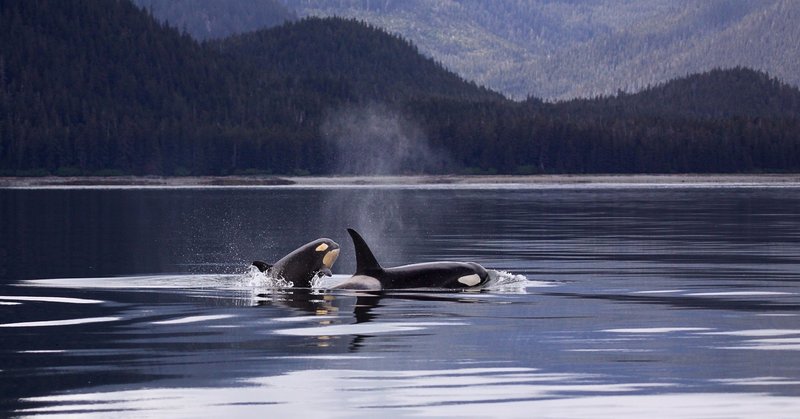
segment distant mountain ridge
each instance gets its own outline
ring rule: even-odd
[[[800,91],[759,72],[744,68],[710,71],[661,84],[639,93],[553,103],[532,98],[523,102],[511,101],[448,72],[431,59],[420,55],[412,43],[365,24],[341,18],[314,18],[213,42],[200,43],[126,0],[7,0],[0,2],[0,175],[223,175],[230,174],[597,173],[752,172],[800,170]],[[365,166],[359,163],[372,160],[381,164]]]
[[[718,69],[669,81],[633,94],[622,94],[591,99],[578,99],[559,103],[553,107],[565,112],[575,109],[597,114],[612,112],[618,115],[660,117],[658,118],[721,119],[737,117],[748,118],[768,117],[773,118],[797,118],[800,107],[800,90],[784,83],[764,73],[745,68]],[[537,100],[533,99],[528,102],[537,105]]]
[[[297,20],[296,14],[277,0],[131,0],[136,4],[146,9],[159,19],[167,22],[172,26],[180,30],[185,31],[198,40],[217,39],[244,32],[253,31],[280,25],[288,21]]]
[[[632,92],[676,78],[717,68],[749,67],[763,71],[795,86],[800,86],[800,2],[793,0],[673,0],[666,2],[659,0],[511,0],[490,2],[479,0],[415,0],[393,1],[341,0],[281,0],[300,15],[342,16],[360,19],[410,39],[425,53],[464,77],[518,99],[533,96],[552,100],[613,94],[620,90]]]
[[[288,75],[311,82],[324,81],[345,89],[355,98],[395,101],[417,97],[444,97],[467,100],[504,100],[501,95],[462,79],[431,59],[420,54],[416,47],[407,41],[356,21],[333,18],[309,18],[289,23],[277,27],[233,36],[210,44],[220,51],[257,65],[262,71]]]
[[[250,171],[287,173],[331,170],[324,154],[303,152],[319,147],[320,126],[324,113],[349,103],[447,98],[451,100],[504,100],[501,96],[466,82],[420,54],[407,42],[370,27],[340,19],[308,19],[295,24],[231,39],[227,43],[202,45],[162,23],[128,1],[86,0],[11,0],[0,2],[0,173],[121,174],[220,174]],[[318,44],[325,38],[352,54],[339,54]],[[281,62],[272,62],[271,54],[280,54]],[[318,64],[327,55],[330,67]],[[394,79],[407,71],[406,78]]]

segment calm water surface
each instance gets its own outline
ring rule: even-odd
[[[193,417],[201,416],[438,417],[794,417],[800,410],[800,187],[761,188],[657,187],[506,187],[304,189],[300,188],[115,190],[89,189],[0,190],[0,416],[51,415]],[[356,263],[345,227],[359,228],[384,266],[446,259],[474,261],[499,272],[496,284],[480,292],[407,291],[364,294],[323,290],[352,274]],[[245,267],[253,259],[275,260],[304,243],[323,235],[338,241],[343,249],[333,276],[313,290],[277,290]]]

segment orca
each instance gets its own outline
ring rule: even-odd
[[[381,267],[370,249],[362,237],[354,229],[347,229],[355,247],[357,268],[353,276],[341,284],[337,285],[333,289],[364,290],[370,291],[388,289],[434,288],[447,289],[466,289],[479,287],[486,284],[490,279],[487,270],[477,263],[467,262],[434,262],[414,264],[388,268]]]
[[[272,278],[281,279],[292,282],[292,286],[304,288],[311,287],[311,282],[316,276],[332,276],[331,269],[339,255],[340,249],[339,245],[331,239],[325,238],[320,238],[296,249],[273,264],[269,264],[262,261],[255,261],[251,264]]]

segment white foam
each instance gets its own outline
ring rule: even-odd
[[[277,278],[260,271],[257,267],[251,265],[246,273],[240,277],[238,279],[241,284],[248,287],[272,289],[279,289],[290,288],[294,286],[293,282],[287,281],[279,276]]]
[[[560,285],[556,282],[552,281],[543,281],[531,280],[527,280],[524,284],[525,287],[552,287]]]
[[[516,274],[506,271],[488,269],[487,272],[490,278],[489,282],[487,284],[488,287],[494,286],[498,286],[498,287],[511,285],[516,284],[525,284],[529,281],[526,276],[520,274]]]
[[[0,324],[0,327],[10,328],[13,327],[40,327],[65,326],[83,324],[91,323],[108,322],[120,320],[120,317],[94,317],[92,318],[84,318],[74,319],[56,320],[44,321],[24,322]]]
[[[527,288],[550,287],[559,285],[552,281],[544,281],[530,280],[524,275],[504,271],[488,269],[489,281],[481,288],[487,291],[504,294],[523,294],[527,293]]]

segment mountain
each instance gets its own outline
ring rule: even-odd
[[[558,135],[566,143],[555,149],[562,153],[574,153],[581,157],[569,159],[562,155],[554,160],[558,164],[573,164],[584,159],[582,164],[601,172],[714,173],[742,171],[792,171],[800,160],[800,90],[763,73],[744,68],[722,70],[718,69],[670,81],[634,94],[619,93],[614,96],[575,100],[543,105],[535,100],[526,101],[531,108],[558,121],[569,121]],[[581,166],[560,166],[566,172],[582,171]]]
[[[518,99],[532,96],[555,100],[613,94],[620,90],[631,93],[676,78],[717,68],[749,67],[760,70],[796,86],[800,85],[800,25],[800,2],[793,0],[711,0],[700,2],[692,0],[510,0],[489,2],[480,0],[282,0],[300,15],[328,16],[333,15],[355,18],[404,36],[419,46],[420,50],[464,77]]]
[[[133,0],[135,4],[146,9],[154,16],[180,30],[184,30],[196,39],[201,40],[222,38],[235,34],[277,26],[289,21],[296,20],[297,16],[277,0]]]
[[[621,92],[616,95],[551,103],[532,98],[520,104],[511,102],[498,106],[452,104],[436,111],[440,119],[429,122],[428,131],[433,144],[456,138],[459,145],[447,148],[455,166],[468,173],[708,173],[797,171],[800,166],[800,90],[763,73],[743,68],[711,71],[676,79],[635,94]]]
[[[420,55],[410,42],[365,24],[340,18],[312,18],[221,40],[200,43],[126,0],[7,0],[0,2],[0,175],[112,175],[116,174],[201,175],[249,174],[570,173],[628,173],[800,171],[800,91],[761,72],[743,68],[709,71],[660,84],[637,93],[551,103],[534,98],[517,103],[449,73],[433,60]]]
[[[226,108],[232,97],[247,89],[232,76],[238,71],[234,64],[210,54],[189,38],[159,23],[130,3],[123,1],[86,0],[81,1],[37,0],[15,1],[0,2],[0,64],[2,84],[2,129],[0,133],[0,167],[20,172],[36,170],[74,172],[113,170],[141,172],[157,172],[164,169],[161,141],[172,141],[166,147],[186,147],[177,132],[187,126],[205,126],[204,120],[217,119],[221,110]]]
[[[322,160],[315,154],[301,154],[302,147],[316,139],[317,127],[302,120],[307,114],[318,114],[337,99],[315,91],[313,86],[297,85],[292,76],[265,72],[255,66],[222,54],[161,23],[128,1],[87,0],[77,1],[43,0],[8,0],[0,4],[0,172],[22,174],[52,173],[65,174],[223,174],[265,166],[286,173],[300,167],[315,167]]]
[[[704,73],[696,74],[664,83],[634,94],[621,93],[615,96],[609,96],[590,99],[578,99],[562,102],[552,107],[561,113],[576,113],[600,115],[606,114],[647,117],[694,119],[761,118],[796,118],[800,109],[800,96],[797,89],[763,73],[745,68],[736,68],[727,70],[715,69]],[[534,106],[538,105],[537,100],[533,99],[528,101]]]
[[[212,44],[221,52],[255,64],[263,71],[271,73],[288,74],[306,81],[309,85],[322,84],[343,88],[350,93],[352,98],[394,101],[419,97],[443,97],[468,100],[504,100],[501,95],[466,81],[446,70],[432,59],[422,56],[414,45],[405,40],[353,20],[311,18],[295,22],[291,22],[276,28],[234,36]]]
[[[351,103],[398,98],[449,97],[453,100],[502,97],[465,82],[414,51],[407,42],[374,29],[339,19],[309,19],[277,30],[235,38],[224,44],[202,45],[127,1],[87,0],[66,2],[55,0],[7,0],[0,4],[0,174],[93,174],[221,174],[243,172],[304,173],[326,171],[331,163],[319,149],[320,126],[325,113]],[[326,54],[332,62],[329,69],[314,71],[324,54],[315,44],[323,33],[356,54]],[[267,66],[268,55],[258,53],[259,49],[299,61]],[[415,78],[401,83],[394,79],[402,70]],[[356,67],[360,72],[347,72],[344,66]]]

